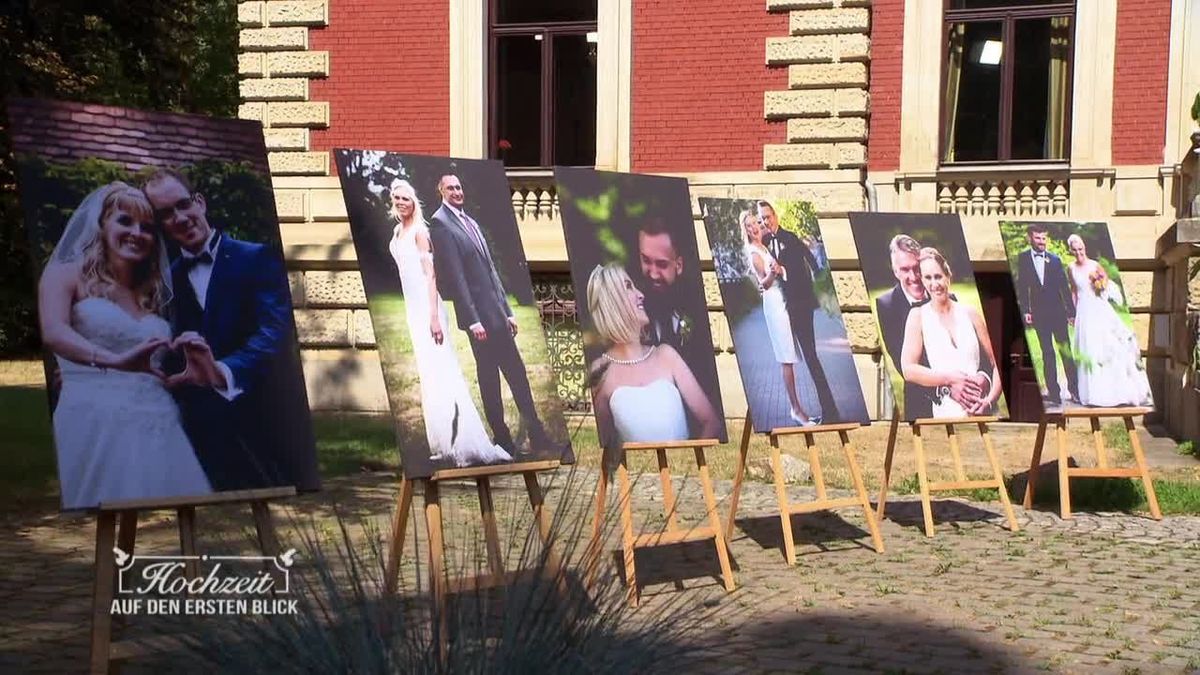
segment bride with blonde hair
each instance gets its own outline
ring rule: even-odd
[[[95,507],[102,502],[209,493],[212,488],[182,427],[179,408],[165,386],[160,364],[168,348],[182,344],[189,350],[208,350],[203,341],[190,335],[173,342],[169,323],[161,316],[172,295],[165,245],[145,194],[127,184],[115,182],[91,192],[73,214],[41,276],[37,297],[43,343],[53,352],[62,376],[62,387],[53,418],[63,505],[66,509]]]

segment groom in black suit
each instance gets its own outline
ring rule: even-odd
[[[478,383],[486,417],[493,434],[493,441],[512,455],[516,455],[514,439],[506,423],[500,384],[501,373],[507,382],[529,436],[530,450],[554,447],[537,414],[525,366],[515,341],[518,328],[481,227],[464,209],[465,195],[460,179],[451,173],[440,177],[438,189],[443,201],[433,216],[429,227],[438,287],[443,297],[453,302],[459,328],[468,333],[476,363]]]
[[[142,186],[154,209],[157,222],[181,250],[171,269],[173,290],[172,321],[176,349],[183,350],[182,369],[166,380],[179,403],[185,429],[214,490],[248,489],[290,485],[305,491],[320,487],[314,461],[315,443],[307,416],[305,386],[294,344],[289,287],[280,254],[262,245],[240,241],[214,229],[207,220],[205,196],[193,190],[186,177],[172,169],[158,169]]]
[[[1063,365],[1072,396],[1077,396],[1077,368],[1071,353],[1068,324],[1074,322],[1075,308],[1065,270],[1060,258],[1047,250],[1047,227],[1034,223],[1029,225],[1027,231],[1030,247],[1018,255],[1015,284],[1018,294],[1019,306],[1025,311],[1024,322],[1035,329],[1042,352],[1048,403],[1057,406],[1062,404],[1056,355],[1061,350]]]
[[[763,242],[783,269],[783,282],[781,287],[794,339],[799,347],[817,392],[821,410],[821,423],[834,423],[840,419],[830,386],[820,361],[816,345],[814,311],[820,306],[812,283],[818,266],[810,249],[796,234],[780,227],[776,213],[772,205],[766,201],[759,201],[757,205],[760,218],[767,230]]]

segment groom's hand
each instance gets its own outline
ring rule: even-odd
[[[223,374],[217,366],[211,349],[203,338],[196,333],[189,331],[176,338],[172,344],[173,350],[182,348],[185,358],[185,367],[183,371],[167,378],[166,385],[171,388],[184,385],[191,385],[221,388],[227,387],[227,383]]]
[[[511,333],[513,337],[516,337],[518,333],[518,323],[514,317],[508,317],[507,321]]]
[[[481,342],[487,340],[487,332],[481,324],[472,324],[469,329],[473,338]]]
[[[950,397],[964,408],[969,410],[975,406],[983,394],[983,390],[980,384],[972,378],[964,378],[963,379],[950,385]]]

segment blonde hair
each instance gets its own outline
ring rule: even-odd
[[[153,208],[143,192],[123,182],[114,182],[104,199],[100,210],[97,236],[84,248],[80,276],[81,289],[86,297],[101,297],[116,301],[111,292],[118,284],[114,276],[108,257],[108,250],[103,231],[105,222],[113,210],[119,208],[142,222],[155,223]],[[166,294],[160,262],[161,257],[156,249],[147,254],[146,259],[134,267],[132,288],[137,305],[145,311],[157,312],[165,302]],[[156,247],[160,244],[157,228],[152,231]]]
[[[918,256],[918,261],[932,260],[938,263],[946,277],[953,278],[952,270],[948,262],[942,254],[935,247],[925,247],[920,249]]]
[[[603,266],[597,266],[589,276],[587,287],[587,301],[588,311],[596,331],[600,338],[608,344],[628,344],[639,340],[642,327],[636,308],[628,299],[626,284],[632,284],[632,280],[622,266],[614,263]]]
[[[417,195],[415,190],[409,181],[402,179],[396,179],[388,190],[389,198],[394,197],[398,191],[410,198],[413,203],[414,207],[412,218],[413,222],[419,224],[425,222],[423,215],[423,207]],[[394,204],[389,206],[389,215],[397,222],[398,229],[404,225],[403,220]]]
[[[1066,242],[1069,249],[1071,247],[1073,242],[1078,242],[1080,247],[1086,252],[1086,245],[1080,235],[1075,232],[1068,237]]]

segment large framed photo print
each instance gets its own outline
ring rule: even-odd
[[[870,213],[849,213],[850,223],[886,362],[893,396],[902,419],[909,421],[930,418],[952,419],[973,416],[1008,416],[999,368],[984,318],[982,306],[959,216],[951,214]]]
[[[737,360],[755,431],[763,432],[785,427],[869,420],[813,205],[804,201],[702,198],[698,200],[704,221],[726,315],[735,347]]]
[[[117,501],[199,496],[219,491],[289,486],[308,491],[319,487],[314,441],[262,131],[259,123],[51,101],[13,100],[8,108],[24,218],[38,282],[38,314],[44,347],[63,508],[79,510]]]
[[[600,442],[608,449],[629,442],[666,442],[727,437],[687,182],[683,179],[557,167],[555,173],[580,322],[584,332],[584,351]]]
[[[1084,407],[1154,406],[1153,398],[1141,354],[1107,226],[1100,222],[1083,223],[1067,222],[1001,221],[999,225],[1021,312],[1026,342],[1040,389],[1044,411],[1055,412]]]
[[[573,461],[565,421],[503,166],[499,161],[423,156],[380,151],[337,149],[335,155],[398,437],[406,478],[428,477],[437,470],[540,460]]]

